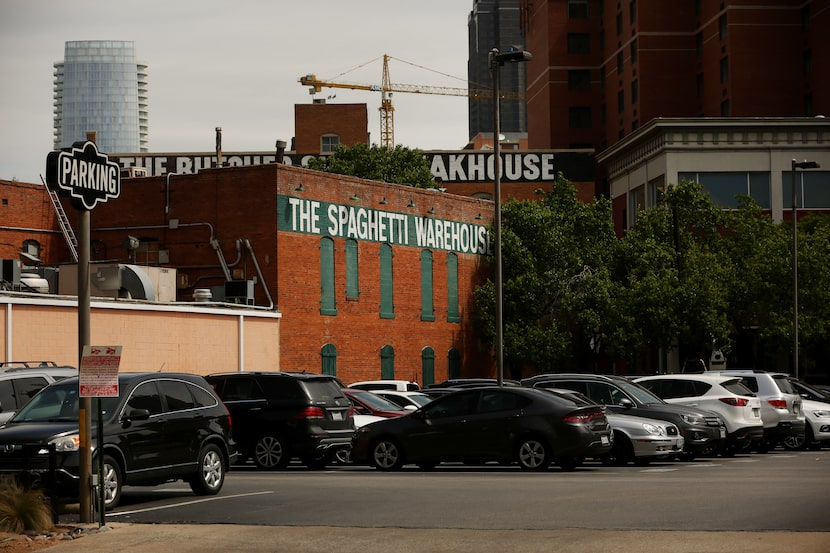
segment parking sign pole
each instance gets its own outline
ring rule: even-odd
[[[78,284],[78,317],[79,361],[78,366],[80,367],[85,346],[90,346],[90,226],[91,212],[87,209],[79,209],[79,241]],[[79,506],[80,523],[92,523],[91,494],[91,427],[92,423],[91,410],[91,398],[80,396],[79,401]]]

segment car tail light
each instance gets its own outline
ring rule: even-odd
[[[293,417],[298,420],[309,419],[320,419],[325,418],[323,410],[319,407],[315,407],[311,406],[305,408]]]
[[[579,424],[583,424],[588,423],[597,418],[605,417],[603,410],[591,410],[589,411],[585,411],[570,413],[564,417],[564,421],[568,423]]]
[[[353,405],[350,405],[348,413],[348,417],[351,418],[355,417],[354,416],[354,409]]]
[[[719,401],[731,406],[735,406],[742,407],[748,405],[749,400],[745,398],[728,397],[726,398],[719,398]]]
[[[777,409],[786,409],[787,407],[786,401],[782,399],[771,399],[767,400],[770,405]]]

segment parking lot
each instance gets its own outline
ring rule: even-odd
[[[329,551],[375,553],[394,547],[396,551],[539,551],[580,552],[593,551],[699,553],[731,551],[820,553],[830,551],[830,521],[825,514],[830,506],[829,451],[791,452],[777,449],[767,454],[740,454],[732,457],[654,463],[646,467],[607,467],[589,462],[570,473],[554,468],[542,473],[526,473],[514,467],[448,464],[427,473],[409,466],[397,473],[385,473],[365,467],[337,467],[315,472],[294,463],[283,471],[258,471],[253,466],[233,468],[220,495],[208,498],[195,498],[186,486],[177,483],[151,488],[125,488],[122,504],[106,518],[112,530],[55,548],[63,553],[87,550],[144,553],[163,545],[180,553],[243,550],[315,552]]]
[[[554,468],[537,474],[494,464],[479,466],[445,464],[428,473],[409,465],[398,473],[385,473],[366,467],[334,467],[316,472],[295,464],[283,471],[258,471],[251,466],[235,468],[229,473],[223,491],[217,497],[195,498],[186,485],[176,483],[154,488],[125,488],[122,504],[106,518],[110,522],[222,524],[420,528],[521,529],[549,530],[566,528],[709,531],[830,531],[830,520],[826,515],[830,502],[830,451],[792,452],[778,449],[766,454],[739,454],[732,458],[710,457],[689,462],[677,461],[653,463],[647,467],[608,467],[590,461],[571,473]]]

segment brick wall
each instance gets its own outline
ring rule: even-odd
[[[54,209],[43,185],[32,184],[15,181],[0,180],[0,239],[0,259],[18,259],[24,240],[37,240],[41,245],[40,258],[61,261],[69,261],[70,253],[59,227]]]
[[[321,348],[328,343],[337,349],[337,373],[345,382],[380,378],[380,349],[390,345],[395,351],[395,377],[421,381],[421,351],[428,346],[435,351],[435,381],[446,379],[449,352],[453,347],[461,353],[462,375],[492,375],[494,369],[489,351],[477,342],[472,325],[472,289],[487,278],[490,270],[483,255],[458,253],[460,323],[447,323],[447,252],[433,247],[433,303],[436,321],[421,321],[420,247],[393,245],[394,319],[380,319],[379,242],[359,241],[359,297],[355,300],[345,298],[345,238],[335,238],[335,264],[336,316],[320,315],[320,235],[278,231],[277,195],[486,226],[493,220],[492,202],[443,193],[272,164],[260,166],[202,170],[197,175],[124,179],[120,198],[96,207],[92,214],[93,260],[131,260],[122,242],[129,234],[169,252],[170,265],[176,267],[179,280],[178,301],[192,301],[193,290],[223,284],[224,278],[216,250],[221,250],[235,279],[257,279],[255,304],[267,307],[266,287],[281,314],[279,369],[321,372]],[[255,255],[246,250],[245,243],[250,243]],[[255,265],[259,266],[263,279],[259,279]]]

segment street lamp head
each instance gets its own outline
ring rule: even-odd
[[[507,62],[524,62],[532,60],[532,53],[522,50],[511,50],[500,54],[496,48],[491,51],[492,55],[492,61],[496,62],[500,65],[503,65]]]
[[[813,169],[821,167],[817,162],[805,160],[801,162],[797,162],[794,158],[792,162],[793,169]]]

